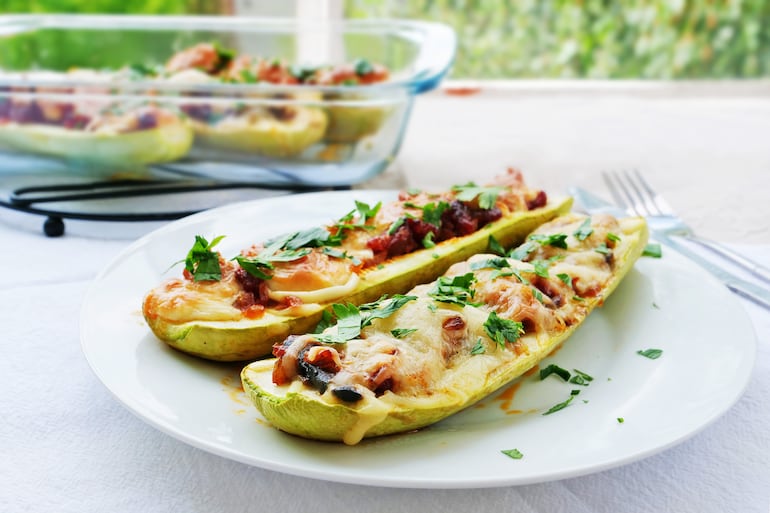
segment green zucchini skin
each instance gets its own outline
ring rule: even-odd
[[[175,161],[187,154],[193,143],[193,129],[186,123],[180,122],[149,129],[117,134],[93,132],[68,129],[56,126],[37,124],[22,124],[12,123],[0,125],[0,143],[21,151],[91,163],[123,167]]]
[[[621,235],[630,240],[627,248],[617,260],[611,277],[598,296],[586,299],[586,312],[582,319],[541,344],[538,350],[517,359],[515,363],[498,367],[487,376],[474,378],[473,382],[479,385],[474,389],[463,389],[463,394],[435,394],[427,401],[418,401],[414,407],[408,408],[397,402],[388,404],[390,408],[379,421],[372,424],[360,437],[367,438],[409,431],[430,425],[466,408],[524,374],[570,336],[594,308],[601,306],[617,287],[643,252],[648,236],[648,227],[642,218],[625,219],[630,229]],[[355,438],[351,441],[346,438],[356,426],[361,416],[357,408],[341,401],[333,402],[324,401],[316,390],[297,381],[289,385],[277,386],[271,381],[275,359],[266,359],[247,365],[240,374],[244,389],[261,414],[275,427],[285,432],[307,438],[326,441],[343,441],[356,444],[361,438]]]
[[[248,124],[232,124],[222,123],[210,125],[200,122],[194,122],[196,143],[206,147],[224,150],[230,150],[279,158],[295,156],[322,139],[328,124],[327,116],[320,108],[300,107],[294,119],[285,122],[267,115]]]
[[[439,243],[433,248],[421,250],[388,260],[382,269],[370,268],[360,275],[361,281],[354,293],[344,298],[345,302],[359,304],[373,301],[385,294],[401,293],[418,284],[430,281],[442,274],[453,264],[487,250],[489,236],[492,235],[506,247],[520,243],[528,233],[545,222],[569,211],[572,204],[572,197],[551,198],[546,206],[530,211],[513,213],[467,236],[447,240]],[[147,323],[155,335],[171,347],[192,355],[216,361],[246,361],[271,355],[273,344],[282,341],[289,335],[307,333],[315,327],[330,304],[316,304],[301,316],[280,316],[267,311],[263,317],[253,320],[246,319],[227,322],[204,321],[173,324],[158,318],[144,317]]]

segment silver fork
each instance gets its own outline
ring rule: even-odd
[[[758,263],[741,255],[730,249],[716,242],[696,236],[691,228],[680,218],[675,214],[673,210],[660,194],[656,193],[636,169],[631,172],[627,171],[613,172],[602,172],[602,176],[610,191],[616,203],[630,214],[645,217],[651,229],[670,235],[680,236],[705,248],[747,271],[765,282],[770,283],[770,270]]]

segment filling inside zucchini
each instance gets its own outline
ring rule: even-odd
[[[486,249],[491,235],[505,245],[514,244],[536,226],[568,209],[569,199],[548,201],[544,192],[527,188],[519,172],[512,170],[494,184],[482,187],[470,183],[439,194],[412,191],[403,193],[398,201],[387,204],[368,205],[357,201],[355,208],[332,225],[293,233],[250,247],[229,261],[213,249],[215,243],[198,237],[188,256],[183,277],[167,281],[149,292],[144,301],[143,311],[148,324],[160,339],[184,351],[208,358],[223,360],[247,359],[269,354],[272,344],[289,334],[302,332],[312,327],[331,303],[343,297],[354,303],[364,303],[387,293],[397,293],[441,274],[453,263]]]
[[[470,405],[526,372],[571,334],[595,306],[601,305],[640,256],[648,237],[644,220],[633,218],[619,220],[605,215],[588,217],[570,214],[545,224],[506,257],[482,253],[455,265],[435,282],[417,286],[406,294],[355,307],[349,304],[333,305],[337,322],[320,333],[289,337],[274,347],[276,359],[257,362],[245,367],[242,374],[244,388],[267,420],[281,430],[308,438],[358,443],[362,438],[406,431],[432,424]]]

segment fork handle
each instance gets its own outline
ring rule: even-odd
[[[770,269],[746,257],[741,255],[725,246],[714,241],[693,236],[682,236],[687,240],[697,244],[702,247],[711,251],[750,273],[763,281],[770,284]]]
[[[731,291],[744,297],[769,310],[770,310],[770,289],[745,281],[713,263],[679,243],[672,238],[664,234],[656,233],[655,236],[660,242],[672,248],[690,259],[708,271],[715,276],[727,286]]]

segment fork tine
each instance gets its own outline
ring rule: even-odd
[[[644,212],[638,210],[638,206],[632,195],[629,192],[625,185],[621,180],[616,172],[609,172],[603,171],[602,176],[615,202],[629,214],[634,215],[645,216]]]
[[[629,194],[635,199],[633,201],[636,206],[636,209],[644,216],[660,214],[658,207],[651,201],[651,197],[647,195],[645,190],[635,180],[629,171],[624,171],[617,174],[621,179],[621,183],[624,181]]]
[[[662,197],[662,196],[655,192],[637,169],[634,169],[634,173],[641,188],[646,192],[649,197],[651,202],[655,205],[660,213],[664,215],[674,215],[674,211],[666,201]]]

